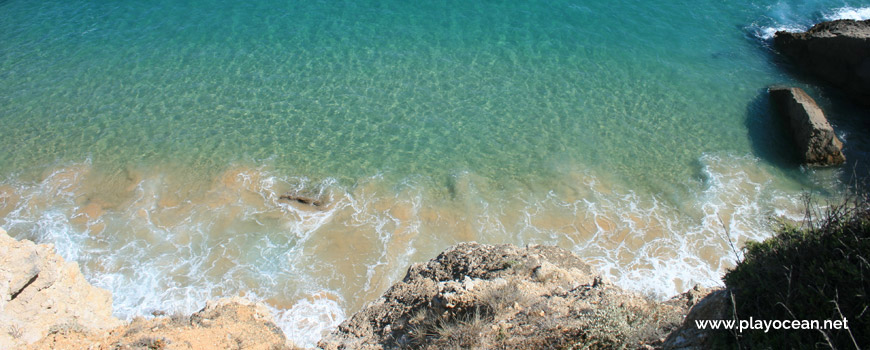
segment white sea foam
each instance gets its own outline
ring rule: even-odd
[[[802,32],[808,30],[812,24],[819,21],[819,18],[810,18],[808,14],[801,15],[797,13],[793,13],[794,9],[790,6],[786,4],[781,3],[770,9],[769,17],[764,20],[765,24],[755,24],[749,27],[749,31],[756,37],[762,40],[771,40],[777,31],[798,32]],[[849,7],[847,6],[823,12],[821,20],[828,21],[840,19],[865,20],[870,19],[870,7]]]
[[[856,20],[865,20],[870,19],[870,7],[861,7],[857,8],[853,7],[843,7],[834,10],[824,16],[825,20],[849,19]]]
[[[598,267],[601,272],[621,286],[665,298],[683,291],[693,284],[714,285],[733,260],[728,243],[729,238],[737,244],[769,235],[765,218],[774,215],[796,216],[797,195],[781,193],[763,164],[755,158],[708,154],[699,159],[703,181],[696,181],[681,208],[653,193],[642,193],[607,182],[592,172],[571,175],[568,191],[553,191],[541,196],[523,191],[506,193],[491,189],[487,180],[468,173],[457,174],[452,190],[456,195],[445,200],[425,190],[436,185],[422,177],[387,186],[379,175],[345,188],[332,179],[317,182],[304,178],[282,177],[261,169],[230,169],[200,194],[180,196],[184,184],[175,184],[159,173],[138,175],[114,204],[106,205],[96,219],[83,216],[83,199],[102,189],[84,188],[91,164],[66,166],[37,183],[11,183],[20,199],[0,224],[43,242],[54,242],[65,259],[79,261],[86,276],[95,285],[113,291],[115,315],[124,318],[160,311],[192,313],[203,307],[205,300],[244,293],[247,297],[272,304],[278,325],[296,345],[309,347],[346,317],[348,310],[356,310],[398,280],[411,263],[425,261],[456,241],[475,240],[487,243],[554,244],[569,248]],[[324,208],[314,208],[278,200],[279,196],[290,189],[329,198]]]
[[[329,331],[338,326],[346,317],[343,309],[339,303],[324,296],[327,293],[319,293],[310,299],[304,298],[298,301],[289,310],[273,310],[276,316],[276,320],[288,338],[298,346],[307,347],[314,347],[319,340]]]
[[[283,189],[299,183],[298,189],[329,188],[335,181],[330,179],[317,183],[295,178],[279,179],[259,170],[228,172],[223,180],[198,198],[181,198],[173,202],[162,202],[177,193],[184,184],[170,184],[161,174],[141,176],[130,185],[129,193],[121,193],[118,202],[97,211],[98,218],[90,218],[82,212],[82,206],[101,189],[85,188],[91,165],[87,162],[62,167],[37,182],[7,182],[15,192],[2,203],[13,207],[0,223],[5,228],[41,243],[54,243],[60,255],[70,261],[78,261],[85,275],[93,285],[112,291],[115,316],[126,318],[158,311],[192,313],[203,307],[206,300],[243,293],[257,301],[285,293],[291,298],[295,290],[318,288],[318,278],[310,275],[305,266],[285,257],[295,251],[301,253],[306,242],[319,227],[328,223],[336,208],[343,208],[341,201],[326,210],[305,210],[277,200]],[[293,334],[311,336],[335,326],[345,316],[340,301],[313,299],[299,302],[290,310],[280,313],[279,325]],[[298,319],[317,320],[303,330],[299,330]],[[299,345],[313,346],[312,339],[294,339]],[[89,231],[100,225],[110,225],[105,231]],[[290,235],[275,234],[276,228]],[[297,320],[285,325],[280,320]]]
[[[729,242],[733,243],[739,256],[739,246],[748,240],[762,240],[770,235],[768,217],[785,216],[789,219],[800,220],[798,196],[780,192],[774,183],[774,176],[766,171],[758,158],[706,154],[699,159],[704,180],[695,192],[689,194],[687,209],[678,210],[657,196],[603,185],[593,176],[585,183],[588,193],[581,199],[566,201],[552,192],[545,201],[529,205],[525,211],[525,237],[548,235],[557,243],[560,236],[570,239],[576,253],[590,261],[604,274],[620,286],[664,298],[680,293],[695,284],[710,286],[721,284],[721,276],[736,260]],[[542,219],[559,211],[572,212],[574,219],[563,224],[547,227],[541,225]]]
[[[760,27],[752,29],[754,35],[759,38],[763,40],[770,40],[774,38],[775,33],[780,31],[793,32],[803,32],[808,28],[804,27],[795,25],[781,25],[783,26],[767,27]]]

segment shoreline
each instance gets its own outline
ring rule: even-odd
[[[135,317],[130,321],[121,321],[107,315],[111,312],[111,295],[85,282],[75,263],[68,264],[55,253],[52,245],[35,245],[27,240],[15,241],[0,229],[0,250],[11,254],[6,259],[18,259],[39,250],[38,258],[27,260],[36,268],[11,270],[8,266],[1,270],[14,284],[3,289],[12,296],[5,304],[0,319],[14,326],[4,334],[0,334],[0,344],[30,349],[82,348],[99,349],[132,348],[175,349],[229,348],[235,345],[247,349],[298,349],[275,324],[274,316],[265,305],[239,297],[207,301],[203,309],[190,315],[154,313],[153,318]],[[442,306],[454,314],[469,310],[469,301],[484,297],[490,308],[503,308],[501,327],[512,327],[511,320],[520,317],[543,317],[544,311],[534,311],[534,316],[524,316],[524,309],[535,303],[534,298],[553,298],[569,290],[578,291],[584,288],[601,288],[602,299],[583,302],[637,305],[622,311],[645,317],[661,313],[651,331],[656,335],[638,341],[661,347],[670,331],[677,329],[690,308],[711,291],[696,287],[665,302],[655,302],[637,293],[624,291],[597,275],[591,267],[568,251],[556,247],[532,246],[522,249],[509,245],[490,246],[473,243],[462,243],[448,249],[427,263],[416,263],[410,267],[404,281],[394,285],[378,300],[368,302],[365,308],[344,321],[342,325],[320,341],[318,348],[332,349],[344,341],[334,336],[347,331],[362,317],[378,317],[377,322],[391,323],[381,311],[376,311],[385,297],[391,300],[415,299],[424,300],[441,300]],[[446,268],[467,271],[464,280],[450,277],[436,289],[438,295],[427,296],[430,280],[417,287],[404,287],[412,276],[424,276]],[[64,294],[98,293],[102,297],[71,304]],[[78,283],[70,285],[70,278],[46,280],[56,269],[64,269]],[[400,301],[406,311],[392,316],[407,319],[410,311],[420,307]],[[28,276],[34,274],[30,283],[14,283]],[[358,343],[351,348],[366,349],[375,347]],[[587,299],[586,294],[577,294],[574,303]],[[560,317],[570,317],[568,309],[563,309]],[[511,288],[522,288],[511,294],[503,294]],[[400,323],[392,323],[394,330],[401,329]],[[469,275],[478,282],[469,285]],[[533,338],[529,334],[516,339]],[[44,318],[28,319],[31,315]]]
[[[109,202],[87,187],[78,187],[76,182],[103,183],[89,177],[87,168],[57,175],[30,186],[12,210],[20,210],[13,233],[18,237],[58,243],[63,256],[81,262],[86,275],[102,287],[116,291],[116,310],[124,310],[120,315],[136,315],[158,310],[193,312],[218,291],[252,292],[286,313],[299,301],[329,294],[332,301],[320,301],[317,307],[339,306],[346,315],[386,290],[412,262],[425,260],[457,242],[554,244],[567,248],[596,265],[606,275],[627,289],[645,290],[665,299],[697,284],[714,285],[720,266],[730,266],[724,234],[726,227],[736,241],[763,238],[768,215],[782,216],[784,208],[799,206],[794,197],[776,197],[781,194],[767,186],[773,174],[755,168],[759,161],[752,157],[706,157],[704,163],[710,182],[697,184],[697,192],[680,209],[659,198],[604,183],[582,172],[560,182],[577,182],[577,189],[563,188],[564,195],[550,193],[540,198],[502,198],[483,191],[475,176],[455,180],[455,198],[442,199],[430,197],[413,184],[395,190],[375,180],[354,188],[324,187],[325,206],[314,207],[278,198],[295,184],[267,171],[235,167],[214,178],[202,193],[185,196],[162,176],[142,175],[118,185],[124,195]],[[220,286],[223,272],[237,280],[229,286]],[[268,260],[249,255],[254,251],[276,259]],[[181,265],[181,269],[168,269],[165,260]],[[119,268],[132,264],[140,267],[137,277],[136,270]],[[317,189],[319,184],[306,182],[303,188]],[[345,261],[349,254],[361,256],[357,261]],[[799,219],[799,210],[791,210],[791,219]],[[55,216],[41,217],[49,209]],[[197,261],[210,269],[195,267]],[[169,285],[165,276],[175,275]],[[710,266],[700,271],[693,266]]]
[[[18,346],[45,332],[37,347],[58,347],[58,342],[152,348],[179,346],[202,347],[191,339],[241,332],[212,346],[293,347],[280,325],[306,323],[293,331],[310,333],[329,328],[349,310],[355,311],[331,335],[320,340],[323,348],[340,348],[346,344],[426,345],[413,334],[445,330],[444,319],[464,327],[485,318],[493,333],[481,328],[485,344],[503,344],[507,328],[532,338],[555,330],[538,321],[551,311],[570,330],[589,328],[589,324],[572,324],[577,310],[552,306],[596,300],[592,304],[618,305],[606,311],[641,319],[651,315],[667,319],[630,342],[662,348],[694,304],[697,281],[713,286],[730,266],[729,244],[742,245],[771,235],[764,224],[770,218],[800,222],[797,192],[782,189],[814,182],[817,170],[835,197],[843,194],[845,170],[799,169],[811,173],[798,179],[781,175],[784,168],[767,158],[706,152],[697,161],[700,174],[681,184],[689,194],[638,190],[605,182],[606,174],[566,170],[565,178],[552,181],[565,187],[537,192],[530,187],[516,191],[470,172],[452,174],[431,188],[409,181],[396,185],[376,176],[345,187],[333,179],[312,182],[303,177],[289,179],[261,169],[232,166],[192,190],[161,172],[127,172],[104,183],[89,162],[59,167],[37,181],[0,184],[0,215],[19,233],[57,246],[15,241],[0,229],[6,245],[25,251],[22,264],[6,262],[3,317],[34,317],[53,312],[70,313],[51,325],[51,320],[12,324],[0,340]],[[200,311],[167,316],[154,305],[192,309],[216,295],[247,294],[269,306],[240,299],[210,300]],[[529,304],[502,305],[487,299],[502,289],[533,291]],[[115,291],[115,310],[134,320],[119,327],[104,291],[85,281],[82,271],[98,285]],[[636,294],[641,291],[665,298],[687,289],[672,303]],[[512,328],[517,317],[537,327],[534,331]],[[31,299],[40,312],[19,312],[16,308]],[[442,316],[416,314],[426,302]],[[322,303],[295,315],[294,310],[305,302]],[[525,248],[468,243],[475,242],[525,244]],[[371,331],[363,340],[335,335],[342,332],[355,335]],[[63,298],[72,295],[93,304],[81,305]],[[73,282],[66,295],[61,282]],[[412,307],[391,301],[413,300]],[[829,124],[824,130],[839,142]],[[325,311],[323,319],[305,318]],[[571,251],[537,244],[571,247]],[[399,281],[402,269],[410,265],[405,277]],[[606,315],[592,323],[612,321]],[[542,303],[553,309],[532,309]],[[142,319],[142,313],[151,313],[154,319]],[[849,82],[851,89],[865,82]],[[583,293],[595,291],[601,299]],[[457,265],[449,260],[470,260]],[[761,95],[754,103],[768,101]],[[379,314],[378,306],[390,306]]]

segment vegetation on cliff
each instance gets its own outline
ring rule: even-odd
[[[775,236],[762,242],[746,243],[744,259],[723,278],[733,295],[733,317],[739,320],[835,320],[848,320],[848,329],[836,330],[773,330],[768,332],[757,330],[722,335],[722,342],[733,346],[738,345],[745,349],[824,348],[847,349],[863,348],[870,345],[870,257],[870,197],[866,193],[842,204],[830,206],[821,213],[808,203],[807,218],[804,228],[784,223],[780,225]]]
[[[353,349],[381,350],[386,349],[624,349],[653,348],[661,346],[669,332],[677,328],[686,312],[700,296],[701,291],[692,291],[666,302],[658,302],[641,295],[620,289],[603,279],[592,267],[570,252],[559,247],[534,245],[523,248],[510,245],[490,245],[460,242],[427,263],[413,265],[403,280],[395,284],[379,299],[369,304],[320,341],[319,347],[328,350]]]

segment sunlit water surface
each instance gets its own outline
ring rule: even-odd
[[[730,245],[769,237],[771,218],[802,219],[801,194],[809,190],[826,199],[841,195],[852,172],[866,172],[868,140],[857,110],[838,106],[843,97],[793,77],[768,45],[776,29],[804,29],[823,18],[870,18],[870,10],[855,1],[586,1],[572,0],[511,2],[459,1],[420,3],[397,1],[42,1],[0,0],[0,225],[16,237],[54,244],[64,258],[79,262],[89,282],[112,291],[116,316],[126,318],[155,311],[193,312],[209,298],[242,294],[269,304],[291,341],[307,346],[402,277],[409,264],[425,261],[456,242],[554,244],[575,251],[620,286],[664,299],[696,284],[715,285],[736,257]],[[798,167],[768,103],[765,87],[776,82],[803,85],[826,109],[846,145],[847,165],[839,169],[811,170]],[[321,208],[278,199],[288,191],[323,200]]]

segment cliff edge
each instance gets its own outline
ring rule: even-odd
[[[395,284],[379,299],[370,303],[321,340],[318,346],[324,349],[541,349],[562,348],[611,349],[704,349],[706,335],[684,322],[685,315],[710,292],[697,288],[665,302],[658,302],[642,295],[623,290],[608,282],[578,257],[563,248],[535,245],[522,248],[511,245],[489,245],[474,243],[459,243],[428,262],[411,266],[403,280]],[[0,349],[295,349],[275,324],[267,306],[238,297],[209,301],[203,309],[191,315],[162,315],[149,319],[138,317],[127,323],[111,317],[111,294],[87,283],[75,263],[67,263],[55,253],[52,245],[37,245],[27,240],[17,241],[0,229],[0,285],[4,294],[0,306]]]
[[[55,252],[53,245],[47,244],[38,245],[28,240],[15,240],[0,228],[0,320],[0,349],[240,349],[291,349],[282,331],[274,323],[268,307],[238,297],[209,301],[203,309],[191,315],[177,315],[148,318],[138,317],[128,323],[112,317],[112,298],[110,292],[90,285],[81,273],[77,263],[67,262]]]
[[[450,248],[428,263],[412,265],[403,280],[393,285],[382,297],[366,306],[321,340],[318,346],[326,350],[343,349],[452,349],[461,348],[484,349],[550,349],[573,348],[598,349],[631,348],[661,348],[670,332],[679,328],[689,308],[706,293],[695,290],[665,302],[657,302],[645,296],[623,290],[608,282],[574,254],[562,248],[536,245],[520,248],[510,245],[489,245],[474,243],[461,243]]]
[[[81,273],[77,263],[65,261],[55,253],[53,245],[45,244],[38,245],[28,240],[17,241],[9,236],[4,230],[0,229],[0,324],[4,328],[0,335],[0,348],[16,348],[36,341],[52,331],[73,325],[85,332],[94,332],[105,331],[119,326],[123,323],[112,316],[112,298],[108,291],[90,285]]]

